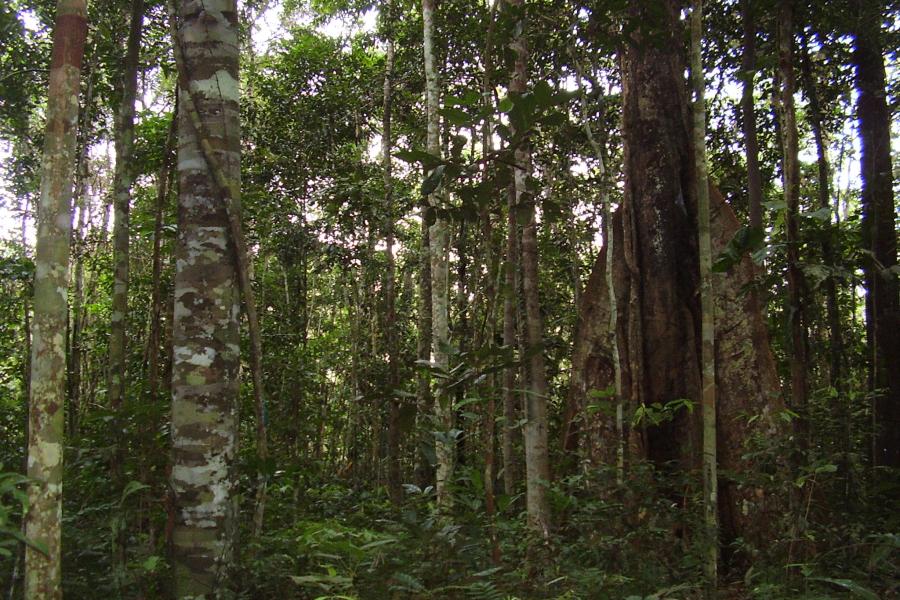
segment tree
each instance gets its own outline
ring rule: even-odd
[[[808,378],[807,343],[805,327],[805,308],[803,302],[804,279],[800,264],[799,209],[800,194],[799,135],[797,127],[794,97],[796,86],[793,57],[793,43],[794,39],[793,16],[794,9],[792,0],[780,0],[777,27],[780,92],[778,103],[783,151],[782,170],[785,213],[788,307],[787,311],[790,329],[791,385],[792,409],[800,416],[794,420],[795,430],[799,444],[798,450],[804,452],[808,444],[807,406],[809,389]]]
[[[438,213],[443,192],[431,194],[429,202],[434,220],[429,229],[429,237],[431,286],[431,320],[432,324],[431,361],[436,370],[446,372],[449,367],[449,267],[448,263],[449,233],[446,217]],[[423,30],[423,46],[426,84],[427,152],[437,158],[441,158],[440,125],[440,93],[434,45],[435,0],[422,0]],[[439,504],[447,506],[449,502],[448,486],[452,481],[454,466],[455,442],[453,438],[454,415],[451,398],[445,388],[445,381],[441,378],[434,403],[438,432],[436,443],[437,466],[436,481]]]
[[[143,20],[144,0],[132,0],[129,31],[126,45],[121,92],[121,101],[116,118],[116,162],[113,185],[115,218],[113,235],[114,255],[114,276],[110,330],[108,374],[108,396],[111,410],[121,413],[126,386],[126,330],[128,309],[129,259],[129,217],[133,179],[134,127],[135,103]],[[118,414],[114,422],[114,438],[116,447],[112,462],[112,477],[119,485],[123,485],[123,428],[126,421]],[[114,543],[114,558],[120,578],[124,576],[125,564],[125,529],[121,526]]]
[[[525,423],[523,437],[526,461],[526,502],[530,527],[546,539],[550,536],[550,517],[547,490],[550,480],[548,437],[547,406],[549,392],[544,361],[543,338],[543,325],[538,287],[539,283],[537,236],[535,217],[535,194],[529,187],[528,181],[531,176],[531,156],[526,132],[514,131],[514,135],[519,134],[523,137],[514,149],[515,165],[513,169],[515,192],[515,205],[511,209],[523,215],[521,234],[521,258],[522,282],[525,310],[525,326],[528,358],[527,372],[529,384],[525,402]],[[521,96],[526,93],[528,85],[528,52],[526,11],[524,0],[507,0],[516,25],[516,34],[511,44],[515,57],[509,88],[511,95]]]
[[[693,146],[696,175],[700,301],[701,323],[701,388],[703,499],[706,531],[706,558],[704,562],[707,580],[706,591],[707,598],[716,598],[718,578],[718,497],[715,349],[715,309],[713,292],[708,169],[706,146],[706,115],[705,82],[702,57],[703,19],[703,0],[693,0],[691,12],[690,30],[691,36],[690,68],[693,97]]]
[[[658,465],[678,465],[680,469],[700,468],[701,423],[679,400],[698,401],[702,391],[702,344],[699,296],[699,250],[695,224],[699,209],[682,54],[677,50],[680,39],[678,2],[667,2],[660,11],[635,0],[628,9],[629,39],[622,51],[623,121],[625,186],[623,202],[613,219],[615,286],[623,396],[628,421],[637,424],[628,431],[626,465],[645,457]],[[780,408],[778,379],[758,298],[748,287],[755,270],[748,257],[743,257],[715,282],[713,297],[717,317],[714,340],[718,407],[717,456],[721,470],[750,475],[754,470],[753,458],[744,451],[744,442],[755,434],[770,435],[775,430],[771,416]],[[599,253],[582,297],[580,328],[574,345],[572,387],[584,391],[577,399],[583,418],[601,422],[598,427],[585,427],[586,431],[615,432],[612,418],[599,411],[592,415],[586,409],[592,393],[610,389],[613,384],[612,354],[609,347],[609,303],[605,278],[606,248]],[[719,476],[718,503],[722,542],[742,537],[749,543],[760,543],[765,535],[765,515],[776,509],[776,498],[750,500],[754,488]],[[728,245],[740,228],[735,215],[715,187],[710,185],[711,256],[718,256]],[[591,458],[615,465],[616,444],[599,440],[583,440],[600,448]],[[666,417],[656,422],[640,417],[655,406],[666,407]],[[757,415],[750,425],[738,415]]]
[[[746,155],[749,211],[749,220],[751,227],[762,228],[762,182],[759,164],[759,146],[757,133],[754,94],[756,70],[756,38],[757,32],[752,0],[741,0],[741,14],[743,29],[742,79],[741,114]]]
[[[240,351],[238,270],[235,259],[237,240],[233,237],[226,200],[238,201],[240,174],[237,13],[235,0],[220,0],[202,5],[186,0],[178,4],[176,50],[179,61],[179,121],[178,138],[179,216],[174,299],[173,348],[172,465],[171,484],[174,496],[175,520],[172,537],[176,597],[218,597],[226,588],[234,542],[235,484],[234,463],[237,439],[236,405]]]
[[[28,454],[28,475],[34,483],[29,487],[29,506],[24,534],[35,543],[26,549],[26,571],[25,596],[37,600],[62,599],[61,574],[61,532],[64,414],[66,386],[66,330],[71,206],[74,178],[80,73],[87,30],[87,9],[85,0],[60,0],[57,5],[49,83],[37,226],[31,354]]]
[[[893,194],[893,177],[891,153],[891,113],[886,102],[886,80],[882,44],[881,20],[883,3],[853,0],[854,13],[851,18],[853,25],[855,82],[858,93],[857,113],[861,150],[862,202],[862,225],[866,294],[866,316],[869,351],[872,357],[872,386],[883,390],[874,403],[875,423],[879,431],[873,445],[873,462],[878,465],[900,467],[900,368],[900,339],[896,334],[900,321],[900,301],[898,297],[896,212]]]

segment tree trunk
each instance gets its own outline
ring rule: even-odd
[[[622,206],[613,217],[614,271],[623,398],[628,403],[627,421],[639,406],[701,398],[701,316],[699,296],[699,251],[695,223],[698,212],[695,166],[691,144],[682,55],[675,50],[681,39],[678,2],[667,2],[665,12],[634,0],[628,15],[636,27],[622,52],[623,124],[626,181]],[[745,292],[754,277],[754,266],[747,257],[716,281],[713,297],[717,319],[714,339],[717,392],[717,456],[721,471],[753,476],[755,465],[745,450],[745,440],[752,435],[774,435],[772,413],[780,407],[779,385],[765,324],[755,292]],[[609,343],[609,302],[605,276],[607,249],[603,247],[582,297],[581,330],[576,338],[571,390],[583,412],[591,400],[589,391],[608,389],[613,383],[614,371]],[[680,408],[669,421],[654,427],[643,421],[629,436],[627,449],[660,465],[673,461],[685,468],[699,467],[701,422]],[[765,540],[766,523],[780,507],[751,482],[738,483],[719,475],[718,504],[722,541],[727,542],[742,536],[751,545]],[[711,257],[722,251],[740,227],[736,217],[716,189],[710,185]],[[589,458],[615,465],[616,445],[613,418],[599,412],[588,420],[583,443],[596,447]],[[746,414],[761,417],[747,425]],[[648,34],[668,31],[666,39]]]
[[[386,31],[386,51],[383,96],[382,165],[383,169],[386,230],[386,256],[387,268],[384,287],[385,307],[384,333],[388,357],[388,383],[389,407],[387,443],[387,479],[389,496],[396,505],[402,500],[400,458],[400,408],[397,394],[399,386],[399,361],[396,330],[396,264],[394,252],[394,228],[392,162],[391,156],[392,144],[391,114],[392,108],[392,82],[394,63],[393,18],[391,1],[387,0],[385,7]]]
[[[717,596],[718,562],[718,509],[717,452],[714,303],[712,269],[708,172],[706,141],[705,79],[702,60],[703,0],[694,0],[691,12],[690,28],[691,36],[690,69],[693,94],[693,143],[697,199],[697,220],[699,264],[701,328],[701,390],[703,495],[706,555],[704,562],[706,581],[706,597],[711,600]]]
[[[169,193],[169,178],[172,162],[177,122],[177,111],[172,115],[172,120],[163,151],[163,158],[157,178],[157,191],[155,211],[152,258],[151,307],[148,365],[148,385],[150,401],[155,402],[159,400],[159,357],[163,323],[161,279],[162,275],[162,254],[163,218]]]
[[[429,227],[427,216],[429,208],[423,205],[422,209],[419,257],[420,266],[419,273],[417,307],[417,358],[420,365],[430,360],[432,321],[432,307]],[[434,474],[428,451],[434,442],[428,420],[433,410],[433,398],[431,390],[431,379],[427,371],[420,369],[417,378],[417,447],[415,482],[422,490],[434,483]]]
[[[799,213],[800,180],[798,150],[799,146],[794,97],[796,87],[793,58],[793,41],[794,37],[793,16],[794,8],[792,0],[781,0],[777,19],[780,92],[779,106],[783,149],[783,184],[786,209],[786,251],[787,265],[788,315],[790,327],[790,359],[792,408],[800,417],[793,419],[799,452],[805,453],[809,442],[808,421],[806,411],[808,393],[807,356],[805,321],[805,310],[803,304],[803,274],[800,266]]]
[[[535,218],[535,192],[528,189],[527,181],[531,174],[531,154],[528,140],[519,143],[515,150],[514,178],[516,194],[515,209],[523,215],[521,246],[522,281],[525,307],[527,348],[530,355],[528,362],[529,391],[526,395],[524,437],[526,464],[526,501],[530,527],[545,539],[549,538],[550,518],[547,490],[550,480],[547,409],[549,391],[546,376],[543,347],[543,326],[539,296],[539,278],[537,236]],[[520,26],[511,46],[515,54],[515,61],[509,87],[510,93],[523,94],[527,89],[527,65],[529,60],[526,33],[526,18],[524,0],[506,0],[516,13]]]
[[[759,150],[754,103],[754,83],[756,71],[756,25],[753,11],[752,0],[741,0],[743,32],[742,78],[743,82],[741,102],[742,123],[748,173],[748,206],[750,227],[762,229],[762,181],[759,163]]]
[[[897,240],[891,150],[891,113],[886,101],[886,82],[881,29],[882,1],[855,0],[856,12],[854,23],[854,50],[855,82],[858,93],[857,110],[861,150],[863,248],[869,253],[864,264],[866,291],[866,313],[869,353],[872,358],[872,387],[883,391],[874,402],[874,419],[877,430],[873,447],[873,464],[900,468],[900,343],[900,306],[897,275],[890,270],[897,265]]]
[[[64,414],[66,387],[66,360],[65,351],[72,198],[75,162],[80,72],[86,34],[86,4],[84,0],[58,0],[49,78],[40,195],[37,217],[29,413],[28,462],[27,473],[32,482],[28,491],[29,506],[26,518],[26,538],[44,546],[46,554],[31,546],[26,549],[25,598],[39,600],[61,599],[61,532]]]
[[[109,405],[115,416],[112,422],[114,450],[111,463],[111,475],[117,490],[124,487],[124,429],[126,421],[122,413],[125,394],[127,361],[126,350],[126,336],[128,305],[129,265],[129,217],[134,170],[133,166],[135,105],[144,9],[144,0],[132,0],[129,32],[125,52],[121,102],[116,119],[117,123],[115,139],[116,159],[113,182],[114,208],[113,254],[114,272],[110,328],[107,384]],[[121,590],[124,584],[126,566],[125,527],[124,515],[116,521],[113,544],[113,577],[116,588]]]
[[[173,570],[176,597],[217,596],[225,591],[234,545],[235,482],[238,376],[240,356],[238,274],[234,258],[236,240],[230,233],[229,215],[222,193],[227,192],[236,202],[240,175],[240,144],[238,82],[238,26],[235,0],[214,0],[201,6],[189,0],[182,0],[178,7],[176,58],[180,58],[178,171],[179,179],[179,226],[176,260],[173,336],[172,417],[173,468],[170,481],[174,493]],[[207,152],[216,159],[225,182],[219,182]]]
[[[432,321],[431,361],[437,371],[446,371],[449,367],[449,284],[448,261],[449,239],[448,223],[443,216],[437,215],[429,231],[431,271]],[[437,157],[441,157],[440,130],[440,96],[434,49],[434,24],[435,0],[422,0],[424,61],[425,65],[427,122],[427,151]],[[437,460],[436,484],[439,506],[446,507],[449,503],[449,492],[447,487],[453,480],[455,441],[451,438],[454,422],[452,401],[443,383],[439,383],[434,404],[438,435],[435,445]],[[441,193],[431,194],[429,201],[432,207],[438,206],[443,197]]]
[[[502,452],[504,491],[509,498],[515,496],[519,475],[519,463],[516,450],[520,436],[519,422],[518,379],[518,365],[510,365],[504,371],[503,400],[504,427],[502,433]],[[515,209],[515,192],[514,185],[510,184],[508,192],[508,217],[506,255],[504,270],[504,297],[503,346],[512,351],[517,347],[517,311],[519,255],[518,227]]]
[[[835,228],[831,220],[832,209],[831,205],[830,174],[822,112],[817,83],[814,77],[805,32],[803,38],[802,72],[804,85],[809,102],[809,120],[815,142],[817,154],[818,197],[820,209],[828,210],[828,220],[823,226],[824,230],[821,243],[823,259],[827,268],[834,270],[836,266],[836,259],[834,247]],[[829,333],[829,382],[834,389],[839,391],[843,388],[842,365],[844,348],[836,280],[832,271],[824,282],[827,320]],[[843,415],[849,421],[850,415]]]

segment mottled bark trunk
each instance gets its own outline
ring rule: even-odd
[[[432,309],[431,361],[437,370],[446,371],[449,367],[449,274],[448,269],[449,233],[446,218],[438,214],[429,229]],[[427,151],[437,157],[441,157],[440,130],[440,94],[434,44],[435,0],[422,0],[423,24],[423,38],[426,84],[427,132]],[[455,441],[449,438],[454,425],[452,401],[443,383],[438,383],[434,404],[438,435],[435,445],[437,460],[436,484],[439,506],[446,507],[449,502],[448,484],[452,483],[455,459]],[[442,197],[439,191],[428,199],[432,207],[439,205]]]
[[[714,305],[710,224],[710,206],[706,141],[705,79],[702,60],[703,0],[693,0],[690,21],[691,43],[690,68],[693,97],[693,141],[697,202],[697,218],[701,327],[701,388],[703,497],[706,547],[704,565],[706,580],[705,594],[708,599],[716,598],[718,574],[718,511],[717,450]]]
[[[172,423],[173,467],[170,481],[174,495],[173,568],[176,598],[214,598],[225,592],[234,543],[235,485],[234,461],[236,456],[238,375],[240,359],[238,271],[234,258],[235,246],[223,192],[238,201],[240,174],[240,144],[238,76],[238,26],[235,0],[180,0],[177,16],[176,57],[180,59],[178,161],[179,189],[179,223],[176,256],[173,338]],[[225,182],[219,182],[211,159],[215,160]]]
[[[32,482],[28,489],[29,507],[26,517],[26,537],[44,546],[46,554],[30,546],[26,550],[25,598],[38,600],[61,599],[61,533],[64,406],[66,391],[66,336],[68,273],[70,252],[71,208],[74,177],[80,72],[86,34],[86,4],[84,0],[60,0],[58,4],[49,79],[36,242],[28,439],[28,475]]]
[[[623,92],[623,123],[626,183],[623,204],[613,217],[614,270],[623,397],[628,400],[628,418],[639,405],[701,398],[701,317],[699,297],[699,252],[695,224],[698,209],[693,156],[691,149],[683,59],[671,49],[679,46],[679,4],[670,1],[662,13],[634,0],[629,16],[637,26],[622,54]],[[716,315],[715,354],[717,393],[717,460],[723,471],[753,476],[755,465],[744,449],[749,436],[774,434],[770,413],[780,406],[779,385],[758,300],[753,292],[745,292],[753,279],[754,266],[747,257],[715,283],[713,295]],[[598,257],[582,298],[580,334],[576,338],[571,389],[583,411],[591,400],[588,392],[610,388],[614,375],[610,346],[608,289],[605,283],[606,247]],[[723,542],[742,537],[750,543],[761,541],[778,503],[751,484],[739,484],[719,475],[718,506]],[[628,439],[627,449],[660,464],[673,460],[685,468],[699,467],[701,432],[699,419],[680,409],[671,421],[655,427],[645,424]],[[583,436],[588,458],[614,464],[616,445],[602,443],[614,437],[614,419],[599,413],[589,419]],[[710,186],[711,256],[723,251],[740,225],[716,189]],[[648,32],[669,32],[671,39],[647,38]],[[761,416],[748,426],[746,414]]]
[[[887,104],[885,68],[882,45],[881,19],[883,2],[877,1],[855,0],[854,51],[855,83],[858,93],[857,114],[861,147],[863,249],[869,253],[864,264],[866,290],[866,313],[869,353],[873,358],[871,366],[873,388],[883,390],[874,402],[874,421],[877,429],[873,444],[873,464],[900,467],[900,347],[900,305],[897,274],[890,272],[897,264],[896,210],[893,193],[893,177],[891,151],[891,113]]]
[[[386,255],[387,266],[384,285],[385,308],[384,331],[385,341],[388,357],[388,383],[389,405],[387,441],[387,480],[389,496],[396,505],[402,500],[400,457],[400,408],[397,394],[399,385],[399,360],[396,331],[396,264],[394,252],[394,237],[393,185],[391,152],[393,144],[391,122],[394,55],[392,3],[388,0],[384,8],[386,23],[386,49],[383,91],[382,162],[384,187]]]
[[[797,127],[794,95],[796,88],[793,54],[794,29],[793,22],[794,5],[792,0],[780,0],[777,22],[780,92],[779,105],[779,118],[782,137],[783,153],[782,169],[784,196],[786,207],[785,219],[788,302],[788,313],[790,338],[790,357],[792,409],[800,416],[793,421],[799,450],[802,454],[807,449],[809,441],[808,421],[806,411],[808,392],[808,371],[806,331],[805,332],[804,281],[800,261],[799,217],[800,207],[799,136]]]
[[[741,107],[742,126],[748,173],[748,207],[750,227],[762,228],[762,181],[759,162],[759,146],[757,133],[754,94],[756,67],[756,37],[757,31],[753,9],[752,0],[741,0],[741,14],[743,25],[742,86]]]
[[[543,341],[543,324],[539,296],[539,280],[537,234],[535,218],[535,192],[528,189],[528,180],[531,175],[531,155],[529,143],[526,139],[515,148],[514,180],[516,193],[515,208],[523,217],[521,245],[521,260],[527,346],[530,357],[528,361],[529,382],[525,405],[524,441],[526,464],[526,501],[530,527],[546,539],[550,534],[550,517],[547,490],[550,480],[547,409],[549,391],[544,360]],[[510,93],[523,94],[527,89],[529,52],[526,35],[526,14],[523,0],[507,0],[519,20],[518,34],[510,45],[516,55],[509,87]]]

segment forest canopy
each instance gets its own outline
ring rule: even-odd
[[[894,598],[900,591],[900,271],[897,260],[900,129],[900,5],[892,0],[133,0],[6,0],[0,10],[0,584],[9,600],[74,598],[529,599]]]

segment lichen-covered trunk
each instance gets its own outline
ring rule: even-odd
[[[419,273],[417,289],[417,358],[422,365],[430,359],[432,321],[432,306],[429,228],[424,213],[421,222],[419,257]],[[428,450],[433,443],[431,428],[426,425],[434,407],[429,373],[422,368],[417,375],[416,412],[417,416],[417,452],[415,472],[415,482],[422,489],[434,483],[434,475]],[[423,207],[423,213],[427,212],[427,207]]]
[[[804,453],[809,443],[809,431],[806,411],[808,392],[808,377],[807,344],[805,326],[805,308],[803,303],[804,279],[800,264],[799,213],[800,188],[799,141],[794,96],[796,85],[793,55],[793,40],[794,36],[793,17],[794,8],[792,0],[781,0],[778,11],[777,28],[780,90],[779,105],[779,120],[783,149],[782,169],[784,198],[786,206],[785,218],[788,304],[788,313],[790,336],[790,361],[792,409],[801,416],[793,420],[799,451]]]
[[[431,361],[437,371],[446,371],[449,366],[449,297],[449,233],[448,224],[445,217],[437,215],[429,231],[431,283],[432,311]],[[434,47],[435,0],[422,0],[423,22],[423,44],[426,85],[427,133],[426,151],[437,157],[441,157],[440,130],[440,95]],[[448,485],[452,482],[455,459],[455,442],[450,435],[454,425],[454,416],[452,401],[442,382],[437,387],[434,405],[438,434],[435,444],[437,460],[436,485],[439,506],[446,506],[449,502]],[[440,203],[442,191],[431,195],[430,204],[435,207]]]
[[[697,198],[682,55],[671,50],[680,43],[679,4],[670,1],[662,13],[634,0],[629,16],[637,26],[622,53],[623,117],[626,186],[623,204],[613,217],[615,291],[619,313],[617,334],[628,421],[640,404],[648,405],[686,398],[697,402],[701,397],[701,339],[699,289],[699,254],[696,230]],[[779,384],[757,295],[746,291],[754,277],[754,265],[746,258],[715,281],[715,371],[717,387],[717,456],[722,472],[733,472],[752,478],[755,464],[745,450],[746,439],[757,434],[772,435],[770,412],[780,407]],[[585,457],[594,462],[616,463],[614,417],[586,412],[593,390],[606,390],[613,384],[614,372],[609,344],[609,293],[605,281],[606,247],[598,257],[582,298],[581,329],[576,339],[570,391],[585,423],[581,441]],[[701,420],[681,409],[671,421],[654,427],[645,423],[628,437],[626,451],[659,464],[674,461],[683,468],[700,467]],[[718,507],[723,541],[744,537],[750,544],[761,540],[777,502],[750,483],[740,483],[719,474]],[[710,186],[711,256],[720,253],[740,226],[733,212],[715,188]],[[646,39],[648,32],[668,31],[671,39]],[[748,426],[746,414],[761,416]]]
[[[44,546],[45,553],[31,546],[26,549],[25,598],[37,600],[61,599],[61,533],[64,415],[66,388],[66,337],[68,274],[70,252],[71,208],[74,177],[80,72],[86,34],[87,3],[83,0],[60,0],[58,4],[49,77],[44,144],[41,171],[40,202],[38,206],[31,354],[27,473],[32,482],[28,491],[29,504],[25,530],[27,538]]]
[[[547,382],[543,347],[543,321],[540,308],[537,233],[535,218],[535,191],[528,189],[528,180],[531,176],[531,154],[528,140],[523,140],[515,149],[514,177],[516,196],[516,209],[523,216],[521,246],[521,262],[525,317],[526,342],[530,356],[527,369],[529,382],[525,405],[525,422],[523,435],[526,463],[526,502],[530,526],[545,539],[549,537],[550,516],[547,488],[550,478],[547,409],[549,391]],[[511,93],[522,94],[527,91],[528,65],[529,58],[526,31],[526,18],[523,0],[506,0],[515,9],[520,25],[511,46],[516,56],[509,88]]]
[[[172,407],[172,489],[174,494],[173,567],[176,598],[217,598],[226,588],[234,541],[236,421],[240,348],[238,279],[234,245],[222,189],[203,146],[197,120],[232,194],[239,190],[240,173],[238,67],[238,26],[235,0],[182,0],[178,3],[176,44],[180,47],[182,77],[179,83],[178,161],[179,191],[173,326]]]
[[[891,151],[891,113],[886,100],[886,80],[880,24],[882,1],[856,0],[853,61],[855,68],[855,83],[858,93],[857,113],[861,150],[863,248],[870,253],[864,265],[866,290],[866,314],[869,354],[875,357],[871,366],[873,387],[883,391],[875,400],[874,413],[877,432],[873,442],[873,462],[877,465],[900,467],[900,343],[900,301],[898,297],[898,277],[890,271],[897,266],[896,210],[893,193],[893,177]]]

